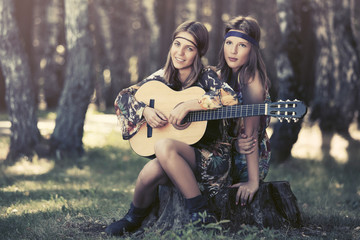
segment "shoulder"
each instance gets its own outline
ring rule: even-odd
[[[217,75],[216,72],[216,68],[213,66],[207,66],[203,68],[202,73],[203,74],[213,74]]]
[[[160,69],[158,70],[147,77],[146,76],[145,80],[160,80],[164,78],[164,69]]]
[[[219,78],[216,72],[216,71],[215,67],[211,66],[206,66],[208,67],[204,67],[202,71],[201,70],[200,79],[207,80],[205,79],[210,79],[219,80]]]
[[[250,79],[246,86],[246,92],[247,90],[253,100],[260,101],[264,101],[265,99],[265,89],[261,81],[258,71],[257,71],[254,77],[255,78]]]

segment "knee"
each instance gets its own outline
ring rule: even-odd
[[[162,179],[166,177],[166,175],[164,171],[162,169],[157,159],[154,159],[147,163],[144,167],[140,172],[138,176],[138,181],[140,181],[143,185],[147,186],[151,186],[162,180]]]
[[[167,160],[170,156],[174,150],[174,141],[171,139],[161,139],[155,143],[155,154],[161,163]]]

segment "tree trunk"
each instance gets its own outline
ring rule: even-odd
[[[6,100],[8,112],[11,124],[11,128],[12,134],[10,138],[10,149],[7,158],[7,162],[14,162],[20,156],[24,155],[30,157],[34,154],[32,149],[40,140],[40,133],[37,127],[37,123],[36,110],[33,92],[33,87],[31,83],[31,75],[27,57],[19,35],[19,31],[14,18],[14,8],[12,0],[1,0],[0,3],[0,61],[2,73],[5,79],[6,91]]]
[[[34,47],[33,60],[34,64],[33,68],[34,76],[40,88],[40,99],[45,102],[48,109],[53,109],[57,107],[63,86],[65,54],[65,50],[58,45],[64,46],[65,42],[64,29],[64,11],[63,0],[52,0],[44,2],[40,0],[36,0],[35,12],[34,14],[37,20],[33,28],[34,32],[33,43]]]
[[[112,46],[111,37],[111,28],[110,30],[111,21],[108,13],[106,10],[106,6],[103,1],[93,1],[90,6],[91,16],[90,20],[94,28],[94,42],[95,42],[93,51],[95,68],[95,101],[100,110],[106,110],[106,92],[110,85],[111,80],[109,67],[110,63],[109,58],[109,54],[111,54],[112,50],[110,46]]]
[[[304,81],[307,83],[314,77],[309,74],[313,68],[310,64],[314,62],[310,59],[306,59],[306,56],[310,56],[313,54],[301,54],[305,51],[315,50],[306,42],[313,39],[312,34],[307,30],[311,23],[307,26],[302,24],[307,18],[302,18],[303,14],[300,12],[304,9],[308,9],[309,5],[304,2],[294,1],[277,1],[279,25],[281,36],[280,47],[277,55],[275,61],[279,89],[278,94],[278,99],[283,100],[291,99],[289,100],[299,99],[303,101],[308,102],[304,91],[309,84],[305,85]],[[288,159],[291,154],[292,147],[296,142],[301,128],[302,120],[289,124],[285,123],[277,122],[274,127],[274,132],[271,138],[272,156],[272,162],[283,162]],[[311,63],[305,65],[303,63]],[[304,49],[304,46],[309,47]]]
[[[146,25],[150,32],[150,39],[148,40],[150,45],[149,53],[149,57],[147,62],[149,71],[147,74],[151,73],[157,70],[162,66],[160,62],[156,60],[160,59],[159,55],[160,53],[160,48],[161,48],[159,43],[160,33],[160,29],[158,21],[157,23],[156,12],[156,8],[157,6],[155,2],[158,0],[153,0],[151,1],[142,1],[142,3],[144,10],[145,18],[147,23]],[[145,73],[141,74],[140,75],[144,76]]]
[[[109,66],[111,77],[111,81],[108,86],[106,93],[106,107],[113,107],[115,99],[120,90],[130,85],[130,78],[128,66],[129,56],[127,52],[129,51],[128,49],[131,45],[133,39],[128,39],[128,30],[131,25],[127,14],[132,11],[128,4],[128,1],[121,1],[105,0],[104,5],[110,17],[110,38],[106,49],[109,59]],[[122,23],[120,24],[113,24],[115,23]]]
[[[160,47],[159,52],[159,59],[156,60],[161,63],[162,67],[165,63],[170,46],[171,42],[171,37],[173,32],[177,26],[175,22],[176,14],[175,8],[176,4],[176,0],[157,0],[156,13],[156,19],[160,26],[160,32],[159,41],[158,43]]]
[[[314,12],[313,16],[314,22],[314,30],[316,34],[317,44],[316,75],[316,86],[314,94],[313,107],[311,116],[313,120],[319,120],[321,131],[335,131],[345,136],[349,136],[348,129],[350,124],[353,120],[355,115],[359,110],[358,104],[359,100],[359,92],[360,66],[359,55],[357,51],[357,44],[351,23],[351,5],[352,0],[337,0],[325,1],[317,0],[313,2]]]
[[[63,92],[60,101],[57,113],[56,124],[54,131],[51,137],[51,149],[56,152],[57,156],[61,158],[62,154],[77,156],[83,155],[83,146],[82,142],[84,121],[89,102],[94,89],[93,78],[93,71],[92,40],[89,29],[88,0],[77,0],[79,1],[65,0],[65,17],[66,35],[67,51],[66,74],[66,80]]]
[[[6,103],[5,98],[6,94],[5,87],[5,80],[0,66],[0,111],[5,110],[6,110]]]
[[[260,227],[268,227],[278,229],[290,226],[299,228],[302,224],[301,214],[297,204],[297,200],[290,187],[289,183],[284,181],[270,182],[261,183],[259,189],[251,203],[243,207],[235,204],[235,199],[237,188],[223,188],[214,198],[210,199],[210,205],[212,210],[220,220],[231,220],[223,224],[224,228],[228,228],[232,231],[237,232],[242,224],[254,225]],[[164,231],[180,229],[189,222],[189,215],[185,207],[184,199],[181,193],[173,186],[160,186],[158,195],[159,199],[154,208],[152,214],[143,222],[143,227],[161,229]],[[141,234],[141,230],[134,234]]]

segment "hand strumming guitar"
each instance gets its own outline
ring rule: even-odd
[[[143,115],[146,121],[151,127],[156,128],[162,127],[166,125],[168,122],[168,120],[166,116],[160,111],[154,108],[148,107],[146,107],[143,112]]]
[[[200,105],[197,100],[193,99],[195,100],[189,100],[178,105],[171,111],[169,118],[169,123],[174,125],[178,125],[178,126],[182,125],[182,121],[185,117],[190,111],[195,111],[200,110],[202,109]]]

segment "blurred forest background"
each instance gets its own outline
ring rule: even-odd
[[[0,111],[7,111],[11,125],[10,147],[7,161],[11,162],[24,155],[30,156],[39,150],[39,145],[45,143],[48,147],[45,154],[70,155],[83,155],[82,141],[84,120],[89,103],[95,104],[99,111],[113,110],[113,102],[118,91],[139,81],[164,65],[170,44],[171,34],[178,24],[189,19],[202,21],[210,32],[210,48],[203,60],[205,64],[216,65],[223,38],[224,23],[236,15],[251,15],[257,18],[262,29],[261,48],[272,84],[271,93],[273,100],[300,99],[309,107],[307,117],[310,122],[318,122],[323,134],[339,134],[350,141],[349,127],[354,121],[359,123],[360,89],[360,1],[350,0],[252,0],[63,0],[0,0]],[[280,162],[287,160],[293,145],[297,140],[302,121],[295,123],[275,123],[271,140],[274,160]],[[56,125],[50,139],[43,139],[37,126],[38,109],[56,111]]]

